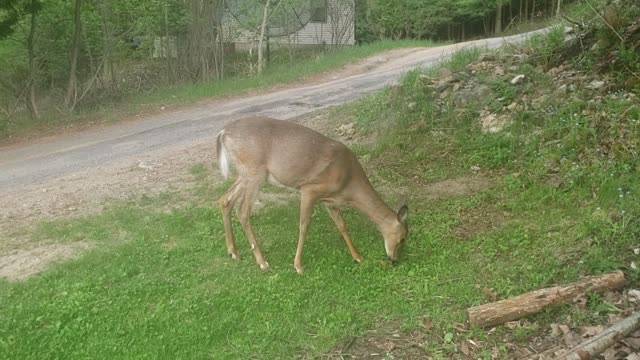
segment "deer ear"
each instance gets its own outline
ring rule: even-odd
[[[397,214],[397,219],[400,223],[405,224],[406,224],[408,213],[408,207],[407,205],[403,205],[399,210]]]
[[[402,194],[400,198],[400,205],[399,203],[398,209],[402,209],[403,207],[407,207],[408,205],[408,197],[406,194]]]

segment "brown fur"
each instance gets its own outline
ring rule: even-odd
[[[301,195],[299,240],[294,265],[298,272],[302,272],[302,249],[309,223],[312,207],[318,200],[324,203],[345,240],[353,258],[358,261],[362,259],[352,242],[338,208],[348,205],[359,209],[377,224],[384,237],[387,254],[392,260],[396,260],[406,234],[406,203],[402,205],[398,213],[390,209],[380,198],[371,185],[361,165],[353,153],[343,144],[305,127],[290,122],[261,117],[255,117],[238,120],[228,124],[217,138],[216,151],[220,163],[222,154],[226,152],[229,162],[235,166],[237,179],[229,190],[220,198],[228,253],[235,259],[239,258],[233,238],[230,217],[232,207],[239,199],[238,217],[249,240],[257,262],[264,271],[270,268],[259,248],[249,221],[250,214],[258,192],[259,185],[265,181],[301,190]]]

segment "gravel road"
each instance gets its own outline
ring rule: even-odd
[[[366,66],[355,67],[361,71],[331,73],[307,84],[293,86],[277,91],[264,91],[255,95],[213,101],[182,110],[170,111],[138,120],[119,123],[109,127],[85,131],[12,147],[0,151],[0,194],[14,191],[18,188],[44,182],[51,178],[102,167],[126,158],[138,157],[147,152],[170,147],[178,151],[181,145],[187,146],[204,138],[209,138],[216,134],[227,121],[254,115],[267,115],[286,120],[323,108],[347,103],[395,82],[407,71],[414,68],[431,66],[446,59],[452,52],[465,47],[481,47],[496,48],[507,42],[518,42],[536,32],[513,36],[474,41],[439,47],[406,49],[375,56],[365,61]]]

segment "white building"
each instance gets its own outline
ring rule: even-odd
[[[311,19],[302,29],[288,36],[269,37],[271,45],[318,46],[331,46],[335,47],[350,46],[355,43],[354,32],[355,27],[354,14],[354,0],[310,0],[312,4]],[[253,31],[243,28],[233,16],[227,12],[222,19],[225,42],[234,42],[237,49],[256,47],[259,39],[259,29],[257,28]]]

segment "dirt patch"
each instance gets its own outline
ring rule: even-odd
[[[459,222],[457,226],[451,230],[452,235],[458,238],[467,239],[479,234],[492,232],[513,220],[510,213],[489,205],[482,205],[475,207],[462,210],[458,215]]]
[[[326,359],[423,359],[428,358],[425,348],[427,334],[423,331],[417,330],[410,332],[402,332],[398,323],[389,323],[376,329],[368,331],[365,335],[351,338],[328,353],[323,355],[321,358]]]
[[[128,200],[144,194],[151,196],[167,191],[179,191],[192,188],[195,180],[189,171],[194,164],[204,163],[211,167],[215,165],[214,139],[205,139],[186,148],[170,148],[148,153],[143,156],[122,160],[100,168],[81,171],[65,176],[49,179],[43,182],[13,189],[0,194],[4,204],[0,210],[0,254],[21,247],[30,241],[27,235],[33,223],[37,221],[62,217],[86,216],[100,211],[107,202],[115,200]],[[211,181],[222,181],[218,176]]]
[[[421,191],[427,198],[436,199],[471,195],[487,189],[491,186],[491,181],[486,178],[478,176],[464,176],[446,180],[426,185]]]
[[[55,262],[67,260],[76,256],[90,247],[86,242],[77,242],[70,244],[49,244],[30,249],[17,249],[0,256],[0,277],[13,281],[23,280],[44,270]]]

